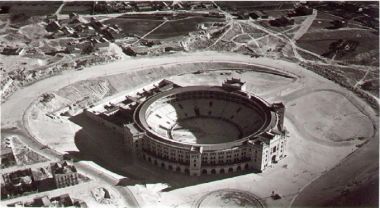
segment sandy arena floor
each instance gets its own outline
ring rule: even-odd
[[[171,132],[171,136],[173,140],[186,143],[205,144],[214,144],[228,142],[233,141],[239,138],[239,130],[235,126],[230,123],[223,120],[212,118],[197,118],[193,119],[189,119],[182,121],[173,128]]]

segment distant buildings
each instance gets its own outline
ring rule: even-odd
[[[23,48],[15,48],[7,47],[3,49],[2,54],[5,55],[24,55],[25,53],[25,49]]]
[[[5,168],[12,165],[16,163],[16,162],[13,151],[10,145],[10,140],[9,138],[5,138],[1,140],[1,153],[0,151],[1,157],[1,168]]]
[[[21,201],[10,204],[6,206],[13,207],[23,206],[26,207],[87,207],[85,203],[77,200],[73,200],[70,196],[69,194],[63,194],[55,197],[43,196],[34,198],[32,201],[24,202]]]
[[[52,20],[54,21],[50,21],[46,27],[46,30],[49,32],[56,32],[62,27],[60,23],[56,20]]]
[[[37,188],[36,183],[33,176],[32,171],[29,167],[28,169],[20,170],[14,172],[8,173],[6,173],[2,175],[1,188],[1,199],[5,199],[11,196],[25,194],[23,193],[37,191]]]
[[[346,20],[334,20],[330,22],[330,23],[333,25],[326,28],[328,29],[338,29],[344,27],[346,27],[348,23]]]
[[[241,11],[232,13],[232,15],[236,16],[238,20],[239,19],[246,19],[250,18],[255,19],[261,18],[259,19],[267,19],[269,17],[264,11],[260,11],[259,10],[251,12],[245,11]]]
[[[64,162],[52,163],[51,162],[50,166],[33,169],[29,168],[7,173],[2,174],[1,179],[1,198],[6,199],[11,197],[25,194],[29,192],[35,192],[46,191],[51,190],[55,188],[61,188],[78,184],[78,173],[76,169],[73,165],[69,165],[66,161],[62,161]]]
[[[300,5],[298,6],[292,11],[288,14],[289,17],[300,16],[304,16],[311,15],[313,13],[313,9],[308,7],[307,5]]]
[[[282,17],[272,20],[270,20],[269,23],[271,26],[280,27],[292,25],[294,24],[294,19],[291,19],[284,16],[280,16]]]
[[[131,56],[135,56],[138,54],[129,46],[127,47],[123,47],[123,52],[128,55]]]

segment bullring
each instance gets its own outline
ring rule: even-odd
[[[285,156],[286,143],[285,130],[283,123],[285,109],[282,103],[269,103],[259,97],[246,92],[244,83],[239,79],[226,80],[221,86],[180,86],[168,80],[163,80],[139,92],[134,96],[130,95],[113,99],[107,103],[100,104],[85,111],[88,116],[98,121],[123,135],[125,148],[132,152],[137,156],[157,166],[173,171],[180,172],[194,176],[205,174],[215,174],[233,172],[244,170],[262,171]]]

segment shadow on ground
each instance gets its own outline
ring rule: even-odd
[[[83,113],[82,113],[70,118],[71,121],[82,127],[82,129],[75,134],[75,143],[80,152],[69,152],[64,156],[67,158],[73,158],[75,162],[82,161],[92,161],[106,169],[118,174],[127,177],[120,180],[117,185],[122,186],[131,186],[139,184],[142,185],[148,184],[163,183],[167,184],[169,187],[161,191],[170,191],[175,189],[209,182],[237,176],[252,173],[252,170],[218,175],[190,176],[183,174],[174,172],[157,167],[141,159],[137,159],[129,152],[124,149],[122,135],[117,133],[102,125],[90,119]]]

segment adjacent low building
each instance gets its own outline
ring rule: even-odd
[[[55,183],[57,188],[61,188],[78,184],[78,173],[75,167],[71,165],[69,165],[65,160],[64,162],[56,163],[51,164],[51,169]]]

